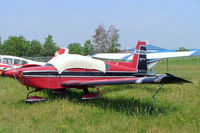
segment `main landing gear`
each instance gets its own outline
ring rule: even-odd
[[[82,100],[86,100],[97,99],[102,98],[102,95],[103,93],[100,89],[96,87],[96,88],[100,93],[101,94],[91,93],[90,93],[87,87],[85,88],[83,88],[84,93],[84,97],[83,95]],[[31,91],[27,94],[27,97],[25,101],[27,103],[33,103],[45,101],[45,99],[41,97],[37,96],[29,96],[31,93],[36,92],[43,90],[44,89],[40,89],[36,88],[35,90]],[[54,92],[52,93],[57,94],[61,94],[66,92],[70,92],[69,88],[68,90],[62,89],[57,89],[52,91]],[[29,90],[28,86],[27,89]]]
[[[27,97],[25,101],[27,103],[33,103],[45,101],[45,99],[41,97],[37,96],[31,96],[29,97],[30,94],[34,92],[40,91],[43,89],[36,89],[32,91],[27,94]],[[28,86],[27,89],[29,90]]]
[[[97,89],[101,94],[101,95],[93,93],[90,93],[88,89],[89,88],[85,88],[83,89],[84,93],[84,97],[83,95],[82,100],[86,100],[97,99],[102,98],[102,94],[103,94],[101,90],[98,88]]]

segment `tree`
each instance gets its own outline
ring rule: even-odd
[[[1,46],[2,48],[3,54],[9,55],[20,56],[26,56],[29,51],[30,47],[30,42],[26,40],[23,36],[11,36],[6,40],[5,40],[3,45]]]
[[[108,28],[108,29],[107,31],[103,25],[99,25],[97,29],[94,31],[96,32],[94,36],[93,35],[93,40],[95,52],[118,52],[121,45],[118,43],[119,35],[119,30],[112,25]]]
[[[109,46],[107,52],[111,53],[115,53],[120,51],[120,46],[121,46],[118,42],[119,36],[119,32],[118,34],[119,30],[112,25],[109,27],[107,34],[108,34],[108,36]]]
[[[41,51],[42,47],[41,43],[37,40],[33,40],[30,42],[31,48],[31,56],[37,57],[40,56]]]
[[[53,42],[52,35],[48,35],[48,36],[46,39],[45,37],[45,41],[42,48],[41,53],[42,56],[53,56],[55,53],[59,48],[58,45],[57,47],[55,42]]]
[[[184,47],[179,47],[179,49],[175,51],[190,51]]]
[[[84,47],[82,48],[83,50],[83,55],[90,55],[94,53],[94,47],[91,41],[89,40],[88,40],[84,43]]]
[[[94,31],[96,32],[94,36],[93,35],[93,40],[95,51],[95,52],[99,52],[97,53],[102,52],[106,52],[107,50],[107,46],[108,42],[107,37],[108,39],[105,27],[103,25],[99,25],[97,29]]]
[[[72,54],[83,54],[82,49],[83,49],[80,43],[72,43],[68,45],[69,53]]]

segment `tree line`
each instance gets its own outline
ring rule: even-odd
[[[29,41],[22,36],[9,36],[7,40],[2,41],[0,37],[0,55],[10,55],[22,57],[23,56],[31,57],[48,56],[53,56],[55,52],[59,49],[59,46],[53,40],[53,35],[49,35],[45,38],[45,42],[42,44],[40,41],[36,40]],[[119,31],[116,27],[112,25],[107,28],[109,29],[106,29],[104,25],[100,24],[95,30],[95,35],[93,35],[91,40],[86,40],[84,44],[78,43],[79,42],[70,43],[67,48],[69,49],[69,53],[74,54],[89,55],[94,53],[105,52],[114,53],[119,51],[121,46],[118,42],[119,38]]]
[[[42,56],[52,56],[59,48],[53,40],[52,37],[52,35],[47,35],[49,36],[45,38],[45,40],[44,44],[40,44],[42,43],[37,40],[34,40],[30,41],[26,40],[23,36],[9,36],[8,39],[3,42],[0,39],[0,54],[3,55],[7,55],[20,56],[18,57],[25,56],[31,56],[35,57]]]

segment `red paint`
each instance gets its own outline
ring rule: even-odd
[[[139,39],[136,47],[136,50],[139,50],[141,45],[142,45],[146,46],[146,42],[142,41],[139,41]]]
[[[90,77],[80,77],[75,75],[70,77],[60,77],[58,74],[57,77],[50,77],[47,75],[42,77],[34,76],[27,76],[23,75],[23,72],[27,72],[32,71],[30,72],[36,71],[34,72],[47,71],[57,71],[55,67],[51,66],[38,66],[24,65],[24,68],[23,66],[20,68],[15,69],[4,72],[4,76],[5,75],[9,77],[16,77],[20,83],[26,86],[41,89],[63,89],[68,87],[68,86],[62,86],[62,83],[81,83],[94,82],[94,84],[97,80],[98,82],[111,81],[121,81],[132,80],[136,80],[140,77],[121,78],[123,77],[100,77],[96,76],[95,78],[95,75]],[[129,63],[125,62],[111,62],[107,61],[106,63],[109,65],[110,69],[107,69],[106,73],[107,72],[116,72],[114,71],[121,72],[133,72],[137,73],[137,67],[138,55],[136,54],[137,55],[133,57],[133,61]],[[69,69],[66,71],[71,72],[95,72],[98,70],[94,70],[82,69],[75,68],[73,69]],[[83,87],[85,86],[81,87],[80,85],[72,85],[74,86],[69,86],[70,89],[70,87],[81,89],[85,88]],[[145,43],[140,41],[139,41],[137,45],[137,47],[141,45],[145,45]]]

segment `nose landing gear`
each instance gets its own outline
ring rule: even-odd
[[[36,89],[32,91],[27,94],[27,97],[25,101],[27,103],[33,103],[45,101],[45,99],[41,97],[37,96],[30,96],[29,98],[29,96],[31,93],[43,90],[44,89]]]

